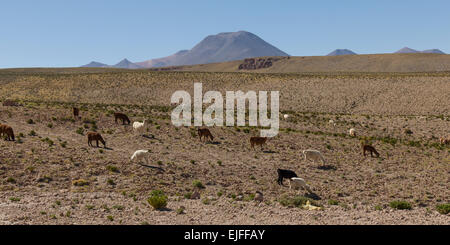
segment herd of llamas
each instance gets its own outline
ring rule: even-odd
[[[277,183],[283,187],[283,179],[289,180],[289,188],[292,187],[291,181],[295,187],[306,189],[309,193],[314,194],[310,187],[303,178],[298,177],[294,171],[286,169],[277,169],[278,178]],[[326,162],[321,152],[313,149],[302,150],[301,153],[306,161],[321,162],[323,165]],[[93,141],[95,141],[95,146],[99,148],[99,142],[103,143],[103,147],[106,147],[106,142],[100,133],[96,132],[87,132],[88,146],[94,147]],[[139,163],[144,161],[148,164],[148,159],[150,155],[150,151],[141,149],[135,151],[130,158],[131,161],[136,161]],[[13,127],[8,125],[0,124],[0,136],[9,141],[15,141]],[[380,155],[378,151],[371,145],[366,142],[361,142],[361,147],[364,158],[369,151],[371,157],[379,157]],[[270,138],[266,137],[250,137],[250,146],[254,151],[256,146],[260,146],[262,151],[264,146]],[[214,137],[208,128],[198,128],[197,133],[200,139],[213,141]],[[114,119],[116,124],[121,120],[123,125],[130,125],[131,121],[127,115],[123,113],[116,112],[114,115]],[[144,118],[143,122],[135,121],[132,125],[134,131],[143,134],[146,125],[146,121]],[[73,106],[72,111],[75,119],[81,119],[79,108]],[[450,144],[450,137],[440,137],[440,144],[445,145]],[[348,134],[352,137],[356,137],[356,128],[350,128]],[[329,123],[334,126],[337,124],[331,119]],[[282,118],[288,119],[289,115],[285,114]]]

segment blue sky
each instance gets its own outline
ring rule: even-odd
[[[2,0],[0,4],[0,68],[19,67],[61,67],[80,66],[94,60],[112,65],[124,58],[136,62],[170,55],[182,49],[189,49],[208,35],[226,32],[245,30],[253,33],[275,46],[293,56],[324,55],[337,48],[347,48],[359,53],[386,53],[393,52],[405,46],[420,50],[438,48],[450,54],[450,1],[405,1],[401,0],[389,1],[380,0],[374,1],[263,1],[206,0],[176,1],[171,0],[159,1],[118,1],[50,0],[28,1],[20,0],[10,1]]]

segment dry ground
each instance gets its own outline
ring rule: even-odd
[[[0,140],[0,224],[272,224],[450,224],[449,216],[436,212],[436,205],[449,203],[450,147],[438,145],[438,137],[449,134],[449,76],[400,75],[389,78],[382,75],[365,75],[337,77],[333,75],[301,76],[232,74],[131,72],[120,73],[70,74],[20,74],[0,76],[0,97],[21,99],[22,107],[0,107],[0,122],[13,126],[17,138],[15,142]],[[281,120],[281,132],[264,147],[264,151],[250,149],[249,138],[258,134],[258,129],[249,127],[213,127],[214,142],[200,143],[194,128],[185,127],[175,128],[170,121],[169,95],[176,89],[189,89],[194,81],[204,81],[204,92],[212,87],[218,90],[281,90],[281,109],[290,115],[289,120]],[[292,169],[309,184],[316,195],[308,195],[303,191],[277,185],[276,168]],[[134,120],[151,119],[145,137],[134,134],[131,126],[115,125],[112,115],[115,110],[127,113]],[[155,211],[146,201],[151,190],[162,190],[170,197],[166,211]],[[288,200],[300,196],[306,196],[324,207],[323,211],[309,211],[283,204]],[[129,162],[130,157],[136,149],[149,149],[152,153],[149,165],[162,167],[163,172]],[[318,149],[323,153],[327,162],[325,167],[302,159],[300,152],[308,148]],[[86,135],[87,130],[96,130],[104,135],[108,148],[88,147]],[[381,154],[380,158],[363,157],[359,145],[361,139],[369,139]],[[412,210],[394,210],[388,204],[396,200],[403,200],[412,204]],[[82,120],[72,120],[71,108],[74,99],[80,103]],[[259,203],[253,200],[256,190],[264,194],[264,202]],[[358,138],[349,137],[346,133],[350,127],[356,127]],[[87,186],[73,186],[73,180],[86,179]],[[200,200],[187,198],[194,190],[201,193]],[[200,181],[205,188],[194,187],[193,181]],[[182,205],[185,209],[184,214],[176,214]],[[328,123],[331,118],[337,123],[336,128]],[[378,104],[384,100],[390,101],[384,105]],[[357,86],[353,91],[347,90],[352,86]]]

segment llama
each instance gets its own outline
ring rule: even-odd
[[[309,150],[305,150],[302,152],[304,156],[305,160],[313,160],[314,162],[319,161],[321,161],[323,165],[324,163],[325,165],[325,160],[320,151],[315,150],[311,149],[307,149]]]
[[[214,138],[211,133],[209,129],[205,128],[198,128],[198,134],[200,138],[200,141],[202,141],[202,137],[207,140],[208,136],[210,140],[213,141],[213,137]]]
[[[334,120],[330,119],[328,123],[332,125],[334,126],[332,127],[336,127],[336,122],[335,124]]]
[[[76,118],[81,118],[79,115],[79,108],[75,107],[73,107],[73,116]]]
[[[362,143],[363,154],[365,158],[366,154],[366,151],[369,151],[370,152],[370,156],[373,157],[373,153],[377,156],[375,157],[379,157],[380,155],[373,146]]]
[[[144,119],[142,123],[137,121],[133,123],[133,128],[135,132],[138,132],[142,134],[144,129],[145,129],[146,121],[146,119]]]
[[[149,151],[147,150],[136,150],[132,156],[131,155],[130,161],[135,161],[139,162],[143,160],[145,160],[146,163],[148,163],[148,158],[150,155]]]
[[[120,120],[121,118],[123,125],[128,124],[128,126],[131,122],[130,120],[125,114],[116,112],[117,113],[114,113],[115,121],[116,125],[119,118]]]
[[[250,140],[251,148],[252,146],[253,150],[255,150],[254,146],[256,145],[260,145],[261,146],[261,150],[263,149],[263,145],[266,144],[266,143],[268,139],[267,137],[251,137]]]
[[[4,124],[0,124],[0,136],[6,135],[6,140],[10,140],[14,141],[15,140],[14,133],[12,127],[9,126]]]
[[[298,177],[294,171],[290,170],[281,169],[277,169],[278,176],[277,183],[282,186],[284,186],[283,183],[283,178],[290,179],[294,177]]]
[[[446,138],[442,137],[440,139],[440,144],[444,145],[449,144],[450,144],[450,138]]]
[[[356,130],[353,128],[352,127],[349,131],[349,135],[353,137],[357,136],[356,135]]]
[[[289,179],[289,187],[291,190],[291,182],[293,182],[294,188],[298,188],[300,187],[307,190],[309,193],[313,193],[310,187],[304,180],[304,179],[297,177],[293,177]]]
[[[96,132],[89,132],[87,133],[88,139],[88,145],[90,146],[94,146],[90,143],[95,140],[96,142],[96,146],[99,147],[99,141],[103,144],[106,149],[106,143],[100,134]]]

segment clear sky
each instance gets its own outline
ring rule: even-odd
[[[213,34],[243,30],[251,32],[292,56],[324,55],[337,48],[348,48],[357,53],[390,53],[406,46],[419,50],[438,48],[450,54],[450,1],[417,0],[361,0],[357,1],[343,0],[315,1],[215,0],[191,1],[111,0],[16,0],[12,1],[2,0],[0,4],[0,68],[17,67],[66,67],[83,65],[95,60],[103,63],[114,64],[125,58],[135,62],[166,56],[183,49],[189,49],[208,35]]]

